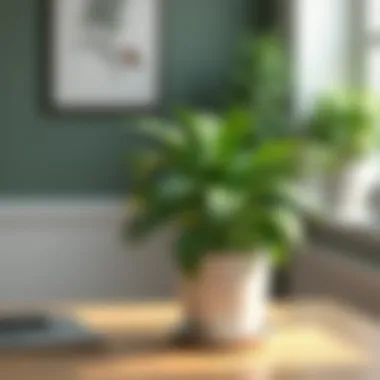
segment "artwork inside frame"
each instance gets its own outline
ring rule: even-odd
[[[161,100],[162,38],[162,24],[163,0],[45,0],[47,4],[47,27],[46,31],[48,39],[47,54],[47,96],[50,107],[61,112],[131,112],[157,109]]]

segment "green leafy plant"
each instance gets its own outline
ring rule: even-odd
[[[318,101],[314,110],[307,124],[307,133],[310,141],[323,149],[329,165],[334,164],[339,167],[347,162],[362,156],[372,150],[378,142],[377,138],[379,122],[379,104],[373,96],[357,91],[342,90],[338,92],[324,96]]]
[[[189,111],[180,111],[173,121],[154,120],[140,126],[139,132],[150,141],[146,149],[140,149],[130,153],[129,161],[135,204],[134,216],[128,225],[128,232],[134,238],[140,240],[160,226],[171,224],[177,229],[176,259],[182,271],[188,274],[196,273],[204,257],[211,254],[254,254],[256,250],[264,249],[275,259],[285,258],[289,250],[303,235],[295,186],[299,168],[302,143],[294,139],[280,139],[263,141],[259,135],[250,108],[235,108],[220,116],[201,112]]]

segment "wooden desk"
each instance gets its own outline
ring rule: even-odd
[[[354,312],[330,302],[294,301],[272,307],[266,339],[256,349],[229,351],[193,350],[175,349],[167,341],[181,316],[177,305],[161,303],[126,305],[121,304],[62,306],[53,308],[54,312],[72,315],[105,336],[105,345],[103,349],[93,352],[66,352],[26,353],[14,355],[4,353],[0,355],[0,380],[7,380],[191,380],[215,379],[228,380],[263,380],[282,379],[297,380],[350,379],[371,380],[380,379],[374,360],[380,358],[380,331],[376,323]]]

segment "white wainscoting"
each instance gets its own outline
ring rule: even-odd
[[[170,261],[170,234],[162,233],[141,246],[133,247],[123,242],[121,231],[121,223],[126,213],[126,202],[121,200],[66,200],[64,201],[24,201],[0,202],[0,301],[20,302],[25,301],[36,302],[52,300],[85,300],[149,298],[165,297],[171,294],[173,279]]]
[[[34,302],[54,300],[82,300],[162,298],[173,294],[175,277],[171,266],[170,253],[170,233],[161,233],[141,246],[133,247],[123,242],[121,235],[121,223],[128,210],[124,200],[67,200],[65,201],[18,201],[10,202],[0,201],[0,302]],[[334,297],[380,314],[380,275],[378,270],[334,254],[321,247],[311,247],[308,254],[297,260],[293,277],[295,292],[300,295],[324,295]]]
[[[308,248],[308,254],[298,257],[296,261],[293,276],[293,290],[295,295],[306,296],[320,296],[336,299],[360,309],[370,314],[380,316],[380,268],[375,266],[360,262],[360,253],[358,253],[358,260],[347,257],[345,257],[343,252],[337,252],[333,251],[329,248],[321,246],[313,246]]]

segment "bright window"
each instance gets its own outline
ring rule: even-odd
[[[362,28],[364,35],[363,43],[364,43],[363,51],[364,55],[364,76],[365,82],[369,87],[370,89],[374,90],[378,93],[380,93],[380,0],[364,0],[365,4],[364,21],[364,28]]]

